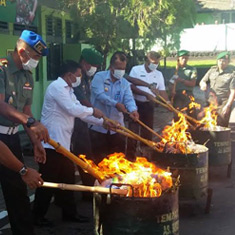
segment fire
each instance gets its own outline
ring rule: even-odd
[[[112,178],[112,183],[129,184],[133,186],[134,192],[134,197],[161,197],[162,192],[172,187],[172,180],[171,173],[163,170],[159,168],[145,158],[143,157],[137,157],[135,162],[128,161],[123,153],[114,153],[105,158],[97,165],[92,161],[86,159],[85,155],[79,155],[82,159],[91,165],[91,167],[101,174],[103,179]],[[128,196],[132,196],[132,188],[128,187]]]
[[[189,97],[191,101],[190,105],[189,103],[189,108],[190,112],[193,112],[193,109],[199,109],[200,110],[201,109],[201,105],[200,104],[195,102],[195,98],[193,96],[189,96]]]
[[[199,121],[201,125],[202,124],[204,129],[208,129],[211,130],[215,129],[215,128],[217,125],[217,116],[218,116],[216,111],[217,109],[217,105],[213,103],[212,104],[211,102],[209,107],[205,107],[204,110],[205,116]]]
[[[188,130],[188,125],[184,115],[179,113],[178,115],[180,119],[176,122],[175,123],[173,119],[173,122],[171,126],[166,126],[162,132],[162,139],[159,144],[159,146],[162,152],[166,151],[168,152],[177,153],[181,153],[186,154],[191,152],[190,148],[188,146],[189,143],[193,142],[192,138],[190,133],[186,132],[187,128]]]

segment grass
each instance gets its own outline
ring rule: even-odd
[[[188,64],[188,65],[193,66],[198,68],[202,67],[200,68],[207,68],[208,66],[208,68],[212,66],[216,65],[216,59],[197,59],[191,58],[193,59],[189,59]],[[175,68],[176,66],[176,60],[168,59],[167,60],[166,64],[167,68]],[[232,59],[230,63],[230,64],[235,65],[235,59]],[[163,60],[161,63],[162,67],[163,65]]]

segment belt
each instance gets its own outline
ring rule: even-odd
[[[4,134],[11,135],[16,134],[18,132],[19,126],[10,127],[6,126],[4,126],[0,125],[0,134]]]

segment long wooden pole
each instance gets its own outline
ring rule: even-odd
[[[130,135],[137,140],[142,142],[144,143],[155,150],[160,152],[161,151],[157,148],[156,143],[143,138],[137,134],[133,132],[127,128],[123,126],[119,126],[121,125],[117,126],[117,128],[122,130]],[[104,117],[104,119],[111,123],[114,123],[112,124],[117,125],[117,123],[113,120],[106,117]]]
[[[80,191],[85,191],[95,193],[101,193],[108,194],[111,192],[111,194],[126,195],[127,195],[128,191],[129,190],[121,189],[117,189],[111,188],[111,190],[108,188],[103,187],[99,186],[90,186],[78,185],[70,184],[60,183],[44,182],[42,186],[42,187],[51,188],[57,188],[63,190]]]
[[[94,171],[94,169],[87,163],[82,160],[72,153],[55,141],[51,139],[49,139],[48,143],[55,148],[56,151],[62,154],[66,157],[73,161],[76,165],[80,166],[83,170],[87,172],[93,176],[101,183],[104,179],[100,176],[98,172]]]

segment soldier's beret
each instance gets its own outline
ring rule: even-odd
[[[83,59],[88,63],[92,65],[101,65],[103,61],[103,57],[102,54],[94,49],[88,48],[82,50],[82,54],[81,54]]]
[[[41,36],[32,31],[26,30],[24,30],[19,38],[28,44],[32,49],[42,56],[46,56],[48,53],[48,49],[46,44],[43,40]]]
[[[230,53],[227,51],[226,51],[219,53],[217,56],[217,60],[222,59],[229,59],[230,57]]]
[[[186,50],[181,50],[179,51],[178,51],[177,55],[179,56],[177,57],[184,56],[189,56],[189,54],[190,52]]]

